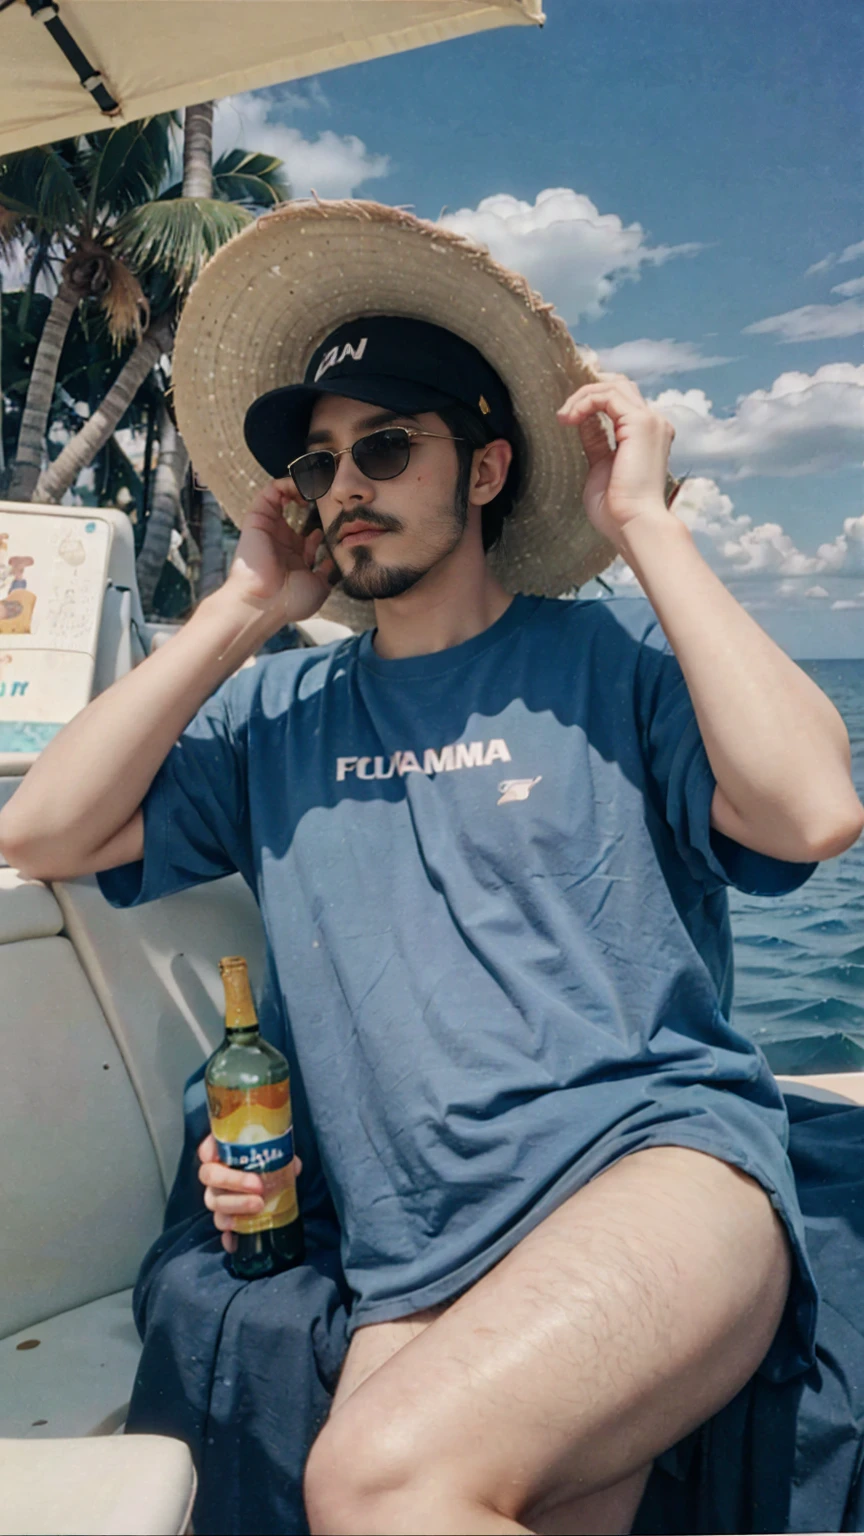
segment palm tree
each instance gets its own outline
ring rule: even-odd
[[[104,313],[113,342],[118,345],[131,336],[140,339],[149,319],[149,306],[139,282],[127,261],[116,235],[117,221],[137,203],[151,201],[165,178],[170,164],[172,114],[164,114],[119,127],[8,155],[0,162],[0,239],[6,246],[16,239],[30,238],[48,270],[61,265],[58,287],[40,337],[20,429],[10,493],[20,499],[30,499],[37,485],[62,348],[74,315],[82,304],[92,300]]]
[[[71,305],[61,333],[59,289],[47,318],[57,320],[52,340],[53,374],[36,356],[24,416],[31,407],[27,433],[23,421],[19,441],[30,461],[27,475],[16,471],[12,494],[57,501],[108,443],[146,379],[165,385],[154,363],[172,353],[175,316],[203,262],[261,211],[291,196],[278,158],[237,149],[223,155],[212,167],[212,102],[186,110],[182,181],[162,189],[171,153],[162,156],[160,177],[142,178],[140,139],[119,145],[114,139],[158,120],[92,136],[106,143],[96,146],[115,168],[125,164],[138,178],[139,202],[129,199],[102,232],[107,255],[143,285],[153,319],[133,347],[101,401],[43,472],[38,471],[62,344],[78,302]],[[88,138],[8,157],[0,165],[0,241],[25,234],[32,243],[31,291],[39,269],[51,263],[49,234],[76,211],[67,164],[91,144]],[[150,604],[179,515],[181,476],[174,473],[182,457],[174,448],[174,425],[162,404],[156,412],[166,459],[142,549],[142,600]],[[222,517],[213,497],[202,502],[201,595],[220,583],[222,566]],[[27,154],[37,156],[49,198],[43,208],[36,162],[24,163]],[[39,408],[43,417],[36,423],[33,378],[40,372]],[[168,145],[178,118],[172,113],[162,118]],[[24,329],[30,292],[23,295],[17,324]],[[27,187],[29,204],[19,195]]]
[[[184,131],[183,181],[165,190],[156,202],[131,211],[120,223],[117,234],[140,272],[170,285],[171,300],[181,305],[203,262],[260,211],[288,198],[291,192],[278,159],[236,148],[212,164],[212,134],[213,102],[186,108]],[[177,464],[174,442],[175,426],[166,409],[160,419],[160,465],[165,451],[170,469],[157,480],[157,490],[138,560],[138,581],[145,612],[149,610],[170,545],[171,535],[180,518],[183,475],[174,474],[174,489],[171,495],[171,476]],[[204,596],[222,580],[222,514],[214,498],[206,497],[202,504],[202,539],[195,563],[201,574],[200,595]]]

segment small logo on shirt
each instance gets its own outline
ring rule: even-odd
[[[531,789],[541,780],[542,776],[529,779],[506,780],[499,783],[498,788],[500,797],[496,803],[500,805],[516,801],[524,801],[528,799]]]

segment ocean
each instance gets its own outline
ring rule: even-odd
[[[732,1023],[763,1049],[775,1073],[799,1073],[864,1069],[864,841],[862,837],[850,851],[821,865],[802,889],[784,898],[755,898],[730,890],[736,978]],[[837,707],[846,724],[852,745],[853,775],[859,795],[864,800],[864,660],[799,662]]]

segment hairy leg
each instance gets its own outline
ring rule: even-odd
[[[566,1496],[562,1504],[552,1505],[536,1515],[535,1528],[539,1536],[601,1536],[624,1536],[630,1530],[651,1469],[649,1465],[619,1483],[582,1498]],[[362,1327],[355,1333],[348,1351],[331,1408],[331,1415],[340,1409],[363,1383],[448,1309],[449,1304],[427,1309],[398,1320]]]
[[[668,1146],[630,1155],[573,1196],[468,1292],[380,1362],[382,1338],[355,1344],[350,1377],[308,1461],[306,1497],[313,1532],[453,1533],[578,1530],[566,1512],[608,1495],[612,1505],[606,1530],[628,1529],[652,1459],[731,1400],[764,1358],[781,1317],[790,1278],[785,1234],[761,1187],[734,1169],[700,1153]]]

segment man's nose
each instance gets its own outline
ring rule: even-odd
[[[336,461],[336,471],[333,483],[328,494],[340,508],[356,505],[366,505],[371,503],[375,495],[375,484],[358,469],[350,452],[340,454]]]

